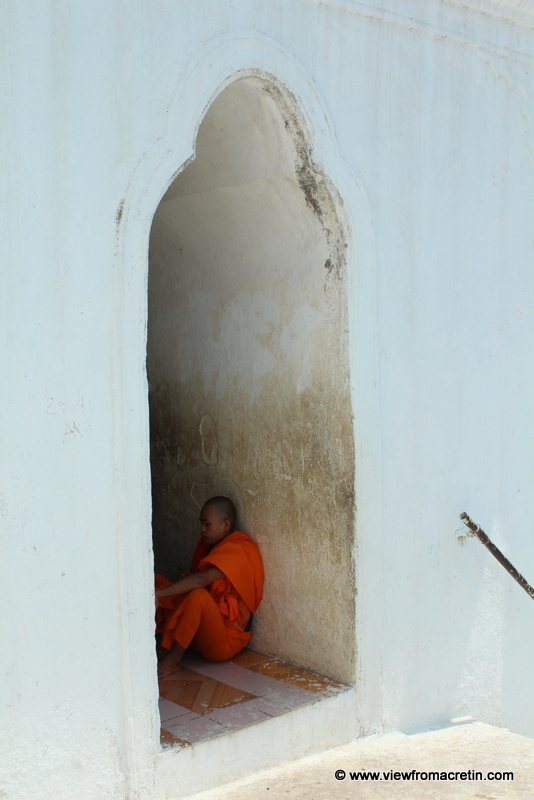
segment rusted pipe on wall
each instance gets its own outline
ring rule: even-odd
[[[534,601],[534,589],[503,554],[493,543],[482,529],[477,525],[473,521],[465,512],[461,512],[460,518],[468,528],[473,536],[475,536],[492,554],[499,562],[519,584],[527,593]]]

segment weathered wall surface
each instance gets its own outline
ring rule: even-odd
[[[148,243],[154,213],[178,169],[193,156],[199,122],[221,89],[245,74],[272,75],[292,92],[305,117],[316,159],[341,193],[351,232],[347,260],[350,384],[355,436],[357,694],[362,731],[370,731],[469,714],[532,736],[532,602],[474,541],[461,548],[454,535],[460,510],[469,511],[531,582],[534,574],[534,447],[534,338],[532,66],[533,2],[429,0],[236,2],[145,0],[37,3],[19,0],[0,10],[2,214],[2,388],[1,441],[2,609],[0,663],[4,684],[0,752],[1,788],[8,799],[153,797],[158,724],[152,626],[149,440],[146,365]],[[313,580],[319,593],[323,564],[303,577],[298,565],[322,525],[295,519],[295,507],[316,511],[306,480],[318,452],[333,475],[346,468],[301,426],[289,437],[281,406],[267,414],[266,394],[295,398],[287,413],[340,437],[347,419],[321,420],[326,404],[310,401],[332,390],[321,385],[319,331],[331,342],[338,323],[326,308],[324,264],[329,256],[322,229],[291,176],[282,170],[271,183],[281,197],[266,216],[278,231],[287,229],[294,208],[308,235],[288,255],[287,236],[273,243],[280,253],[277,275],[290,263],[301,274],[299,252],[322,277],[293,303],[251,282],[244,264],[235,264],[248,305],[221,284],[222,304],[187,306],[235,341],[244,312],[256,327],[239,363],[257,365],[244,386],[242,372],[225,363],[220,386],[211,371],[204,386],[195,372],[183,384],[210,396],[177,452],[200,488],[228,471],[232,437],[242,465],[228,476],[239,486],[246,527],[259,537],[304,535],[286,540],[291,558],[281,565],[282,550],[262,541],[271,574],[298,582]],[[265,458],[256,449],[246,458],[237,415],[221,399],[233,391],[241,399],[241,425],[257,428],[271,460],[271,505],[249,476],[265,476]],[[223,213],[244,209],[240,220],[251,219],[265,192],[237,190]],[[217,464],[195,454],[203,449],[198,427],[208,415],[216,428]],[[340,540],[327,532],[328,575]],[[291,317],[300,306],[316,309],[320,317]],[[211,460],[210,422],[203,424],[206,457]],[[307,344],[281,332],[311,330]],[[194,200],[179,197],[162,205],[190,208]],[[275,385],[276,366],[294,391]],[[233,193],[222,181],[204,194],[222,193]],[[332,312],[343,307],[331,281]],[[283,529],[271,524],[273,515],[292,523]],[[218,243],[229,259],[233,244]],[[268,636],[267,615],[257,626]],[[283,437],[267,427],[280,423]],[[209,239],[202,246],[208,265]]]
[[[233,498],[240,512],[240,525],[260,543],[267,575],[264,600],[255,619],[254,646],[351,683],[354,676],[354,588],[351,560],[353,537],[354,454],[348,359],[345,235],[335,207],[335,190],[313,164],[289,98],[285,99],[272,83],[245,78],[226,88],[210,107],[199,130],[195,159],[169,188],[156,213],[150,240],[148,363],[151,418],[153,517],[157,569],[171,574],[187,568],[198,536],[198,509],[208,497],[222,492]]]

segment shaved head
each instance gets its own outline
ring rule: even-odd
[[[229,520],[230,524],[230,533],[234,530],[236,522],[236,509],[234,503],[228,498],[224,496],[216,496],[206,501],[203,506],[203,509],[210,507],[214,508],[218,517],[222,520]]]

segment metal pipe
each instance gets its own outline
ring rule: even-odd
[[[460,518],[478,540],[487,547],[487,548],[499,562],[519,584],[527,593],[534,601],[534,589],[503,554],[493,543],[482,529],[472,521],[470,517],[465,512],[461,512]]]

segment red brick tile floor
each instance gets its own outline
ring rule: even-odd
[[[159,681],[160,695],[161,747],[182,747],[250,725],[344,691],[349,688],[322,676],[246,648],[228,662],[214,663],[193,652],[186,652],[180,670]]]

